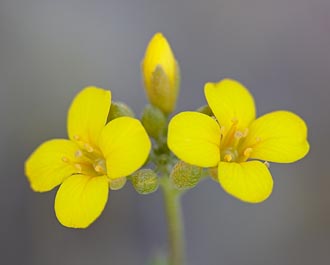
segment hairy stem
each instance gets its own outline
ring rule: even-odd
[[[162,184],[164,200],[165,210],[167,219],[168,227],[169,256],[169,265],[185,265],[185,256],[184,235],[184,231],[182,219],[182,214],[180,197],[180,193],[176,190],[174,190],[172,186],[168,177],[164,177],[162,180]]]

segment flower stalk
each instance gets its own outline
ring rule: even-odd
[[[162,178],[161,185],[163,193],[164,203],[166,216],[167,220],[168,230],[169,254],[168,259],[169,265],[185,265],[185,258],[184,229],[182,217],[181,200],[181,193],[174,189],[171,183],[169,178],[167,177]]]

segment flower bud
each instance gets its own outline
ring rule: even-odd
[[[142,71],[144,84],[148,99],[155,106],[167,114],[171,113],[175,108],[180,84],[180,70],[171,48],[165,37],[160,33],[156,33],[150,41],[145,53],[145,56],[142,62]]]
[[[127,180],[126,177],[123,177],[119,178],[112,179],[109,181],[109,185],[111,190],[118,190],[124,187],[126,183]]]
[[[182,190],[189,189],[195,187],[199,181],[202,175],[202,168],[192,165],[186,163],[182,161],[179,161],[173,168],[171,174],[170,173],[170,178],[172,182],[177,189]]]
[[[116,102],[112,101],[108,117],[108,122],[114,119],[124,116],[135,117],[134,112],[130,109],[132,108],[128,107],[125,103],[120,102]]]
[[[158,188],[159,184],[159,180],[156,173],[153,170],[149,169],[141,169],[133,174],[131,177],[131,181],[135,190],[140,194],[146,195],[155,192]]]
[[[151,105],[147,105],[144,109],[142,116],[141,121],[147,132],[150,136],[156,139],[164,132],[167,123],[167,119],[163,112],[159,109],[156,107]]]

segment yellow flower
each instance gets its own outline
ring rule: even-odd
[[[247,89],[237,81],[226,79],[218,83],[207,83],[204,90],[208,105],[212,110],[215,118],[196,112],[184,112],[177,115],[170,121],[168,135],[168,146],[178,158],[188,163],[202,167],[217,167],[218,181],[226,192],[243,201],[253,203],[262,202],[272,193],[273,181],[267,165],[259,160],[281,163],[291,163],[304,157],[309,152],[309,145],[307,141],[307,128],[305,122],[294,113],[286,111],[275,111],[264,115],[256,119],[256,112],[253,98]]]
[[[151,146],[148,136],[140,122],[134,118],[126,117],[117,118],[106,124],[111,102],[111,92],[95,87],[87,87],[78,94],[73,101],[68,113],[68,131],[69,139],[54,139],[41,144],[27,160],[25,166],[25,171],[33,190],[41,192],[48,191],[61,184],[57,192],[55,202],[55,212],[58,219],[61,224],[68,227],[84,228],[90,225],[102,212],[108,199],[109,186],[119,187],[124,182],[124,178],[142,166],[147,159]]]
[[[171,113],[174,109],[176,104],[179,88],[180,78],[179,67],[169,44],[165,37],[160,33],[156,33],[150,41],[145,53],[145,56],[142,63],[142,70],[145,89],[150,102],[167,114]]]

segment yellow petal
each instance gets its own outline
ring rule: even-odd
[[[55,139],[46,142],[40,145],[31,155],[27,160],[25,164],[25,172],[30,182],[31,186],[33,190],[41,192],[48,191],[52,189],[56,186],[60,184],[63,180],[71,175],[77,171],[72,164],[68,163],[70,161],[74,161],[75,159],[74,155],[78,147],[75,143],[69,140],[59,139]]]
[[[171,113],[175,107],[180,83],[180,70],[169,43],[165,37],[160,33],[156,33],[151,40],[146,50],[142,65],[143,78],[147,95],[150,102],[166,113]]]
[[[209,106],[223,129],[224,135],[229,130],[233,123],[233,121],[237,121],[237,130],[244,130],[255,118],[256,113],[254,101],[253,97],[245,87],[237,81],[229,79],[225,79],[217,83],[209,83],[205,84],[204,92]]]
[[[243,144],[242,149],[250,147],[253,149],[249,157],[273,162],[288,163],[296,161],[304,157],[309,152],[309,145],[307,141],[307,127],[304,121],[294,113],[286,111],[277,111],[262,116],[252,123],[249,129],[249,133]]]
[[[233,196],[245,202],[254,203],[258,203],[263,201],[269,197],[272,191],[273,187],[273,182],[272,177],[266,165],[261,162],[257,161],[248,161],[250,162],[236,163],[220,162],[218,169],[218,176],[220,185],[222,186],[224,190]]]
[[[190,164],[202,167],[212,167],[217,165],[220,160],[220,129],[218,123],[212,118],[204,114],[193,112],[183,112],[173,117],[169,124],[168,133],[168,146],[173,153],[180,159]]]
[[[58,219],[61,224],[67,227],[78,228],[87,228],[91,223],[97,219],[102,212],[107,202],[109,189],[107,177],[106,176],[92,177],[78,174],[72,176],[63,182],[56,195],[55,204],[55,212]]]
[[[106,125],[102,131],[99,141],[99,146],[106,160],[107,170],[108,176],[111,178],[118,178],[127,176],[141,167],[145,162],[150,152],[151,144],[150,140],[144,128],[139,120],[129,117],[121,117],[111,121],[111,122]]]
[[[103,127],[105,126],[110,108],[111,102],[111,92],[100,88],[92,87],[87,87],[80,92],[74,99],[69,110],[68,115],[68,130],[69,138],[80,143],[84,143],[97,148],[98,138]]]

